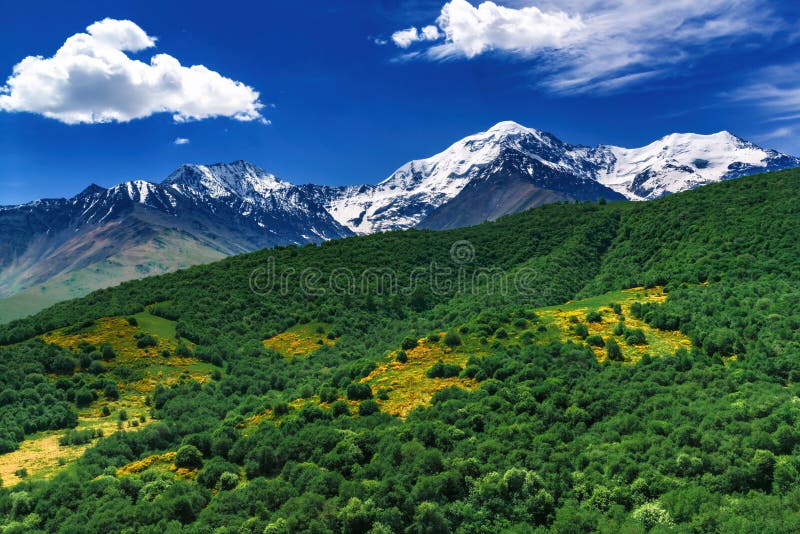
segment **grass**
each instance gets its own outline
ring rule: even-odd
[[[176,339],[176,322],[154,315],[147,311],[143,311],[133,316],[137,321],[140,328],[144,331],[166,340]]]
[[[277,335],[263,341],[265,346],[289,358],[308,356],[323,346],[331,346],[335,344],[335,340],[328,339],[329,325],[317,322],[310,322],[312,323],[299,324]]]
[[[25,468],[28,474],[25,480],[41,480],[48,479],[54,476],[66,466],[79,458],[90,447],[96,443],[97,439],[82,445],[61,446],[58,442],[67,430],[41,432],[28,437],[22,442],[17,450],[0,456],[0,478],[4,487],[9,487],[17,484],[23,480],[14,473],[21,468]],[[90,414],[82,413],[76,430],[101,429],[104,436],[109,436],[121,430],[137,430],[149,424],[150,420],[140,424],[136,427],[132,427],[129,421],[123,424],[123,428],[119,428],[116,413],[103,418]],[[134,415],[129,412],[132,420]]]

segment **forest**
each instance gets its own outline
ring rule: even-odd
[[[265,250],[99,291],[0,327],[0,457],[26,451],[26,442],[60,432],[61,448],[82,447],[76,457],[41,477],[20,467],[0,491],[0,532],[282,533],[689,532],[788,532],[800,530],[800,171],[793,169],[721,182],[649,202],[558,203],[464,229],[441,231],[410,230]],[[355,288],[331,290],[344,273],[357,274]],[[449,273],[434,284],[431,269]],[[285,274],[287,283],[269,284]]]

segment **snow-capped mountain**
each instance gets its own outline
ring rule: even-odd
[[[134,179],[107,189],[93,184],[71,199],[46,199],[0,209],[0,298],[20,292],[35,293],[39,307],[133,278],[162,273],[238,253],[281,244],[317,242],[345,236],[416,227],[438,229],[471,225],[550,202],[580,200],[648,200],[708,183],[756,173],[800,166],[800,159],[758,147],[727,132],[709,135],[672,134],[641,148],[572,145],[542,131],[505,120],[486,131],[465,137],[435,156],[406,163],[378,185],[343,186],[293,185],[243,160],[227,164],[181,166],[160,183]]]
[[[608,199],[648,200],[704,184],[754,173],[781,169],[800,165],[800,159],[764,149],[725,132],[710,135],[673,134],[642,148],[629,149],[612,146],[587,147],[565,143],[549,133],[526,127],[512,121],[504,121],[483,132],[466,137],[435,156],[407,163],[376,186],[367,185],[326,190],[319,196],[336,220],[359,234],[418,226],[443,228],[465,223],[474,223],[547,202],[562,200],[592,200],[602,197]],[[458,210],[450,203],[457,199]],[[452,214],[445,218],[443,211]],[[434,216],[435,221],[425,220]]]
[[[709,135],[673,133],[642,148],[630,149],[612,146],[602,146],[597,148],[609,157],[609,166],[599,169],[596,176],[598,181],[633,200],[647,200],[682,191],[706,184],[754,173],[781,169],[800,165],[799,159],[770,150],[761,148],[726,131]]]
[[[340,225],[306,188],[284,182],[246,162],[212,165],[184,165],[159,184],[141,180],[129,181],[107,189],[93,184],[71,199],[46,199],[0,210],[0,233],[8,237],[0,242],[0,298],[57,280],[75,296],[129,279],[161,273],[230,255],[282,244],[317,242],[352,235],[352,231]],[[59,290],[42,286],[40,293],[59,294]]]

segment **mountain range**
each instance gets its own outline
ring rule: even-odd
[[[764,149],[725,131],[710,135],[671,134],[644,147],[631,149],[604,145],[589,147],[569,144],[550,134],[505,120],[486,131],[466,137],[432,157],[408,162],[379,184],[335,187],[291,184],[244,160],[226,164],[182,165],[159,184],[136,179],[107,189],[93,184],[71,199],[44,199],[17,206],[0,207],[0,298],[0,322],[30,314],[55,302],[135,278],[167,272],[231,255],[277,245],[311,243],[355,235],[411,228],[444,229],[476,224],[547,203],[562,201],[649,200],[706,184],[751,174],[800,166],[799,158]]]

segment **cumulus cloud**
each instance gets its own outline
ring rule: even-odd
[[[190,143],[190,140],[187,138],[177,137],[173,142],[173,144],[178,145],[185,145]]]
[[[89,123],[125,122],[159,113],[171,113],[175,121],[182,122],[223,116],[242,121],[265,121],[260,112],[259,93],[243,83],[226,77],[202,65],[184,66],[175,58],[167,54],[154,54],[147,63],[130,58],[125,52],[138,52],[155,46],[155,40],[132,21],[108,19],[87,26],[86,33],[72,34],[52,57],[28,56],[17,64],[4,86],[0,86],[0,110],[12,112],[18,111],[36,113],[68,124]]]
[[[422,38],[415,27],[395,33],[392,39],[399,48],[407,49],[416,44],[419,48],[404,54],[404,58],[424,58],[430,60],[470,59],[486,54],[505,55],[530,61],[539,84],[556,93],[577,93],[589,91],[614,92],[648,78],[670,76],[676,68],[693,58],[757,33],[768,33],[780,30],[781,22],[772,19],[762,0],[671,0],[611,0],[603,3],[593,0],[529,0],[524,7],[506,7],[489,0],[476,5],[464,0],[451,0],[444,4],[436,21],[436,38]]]

